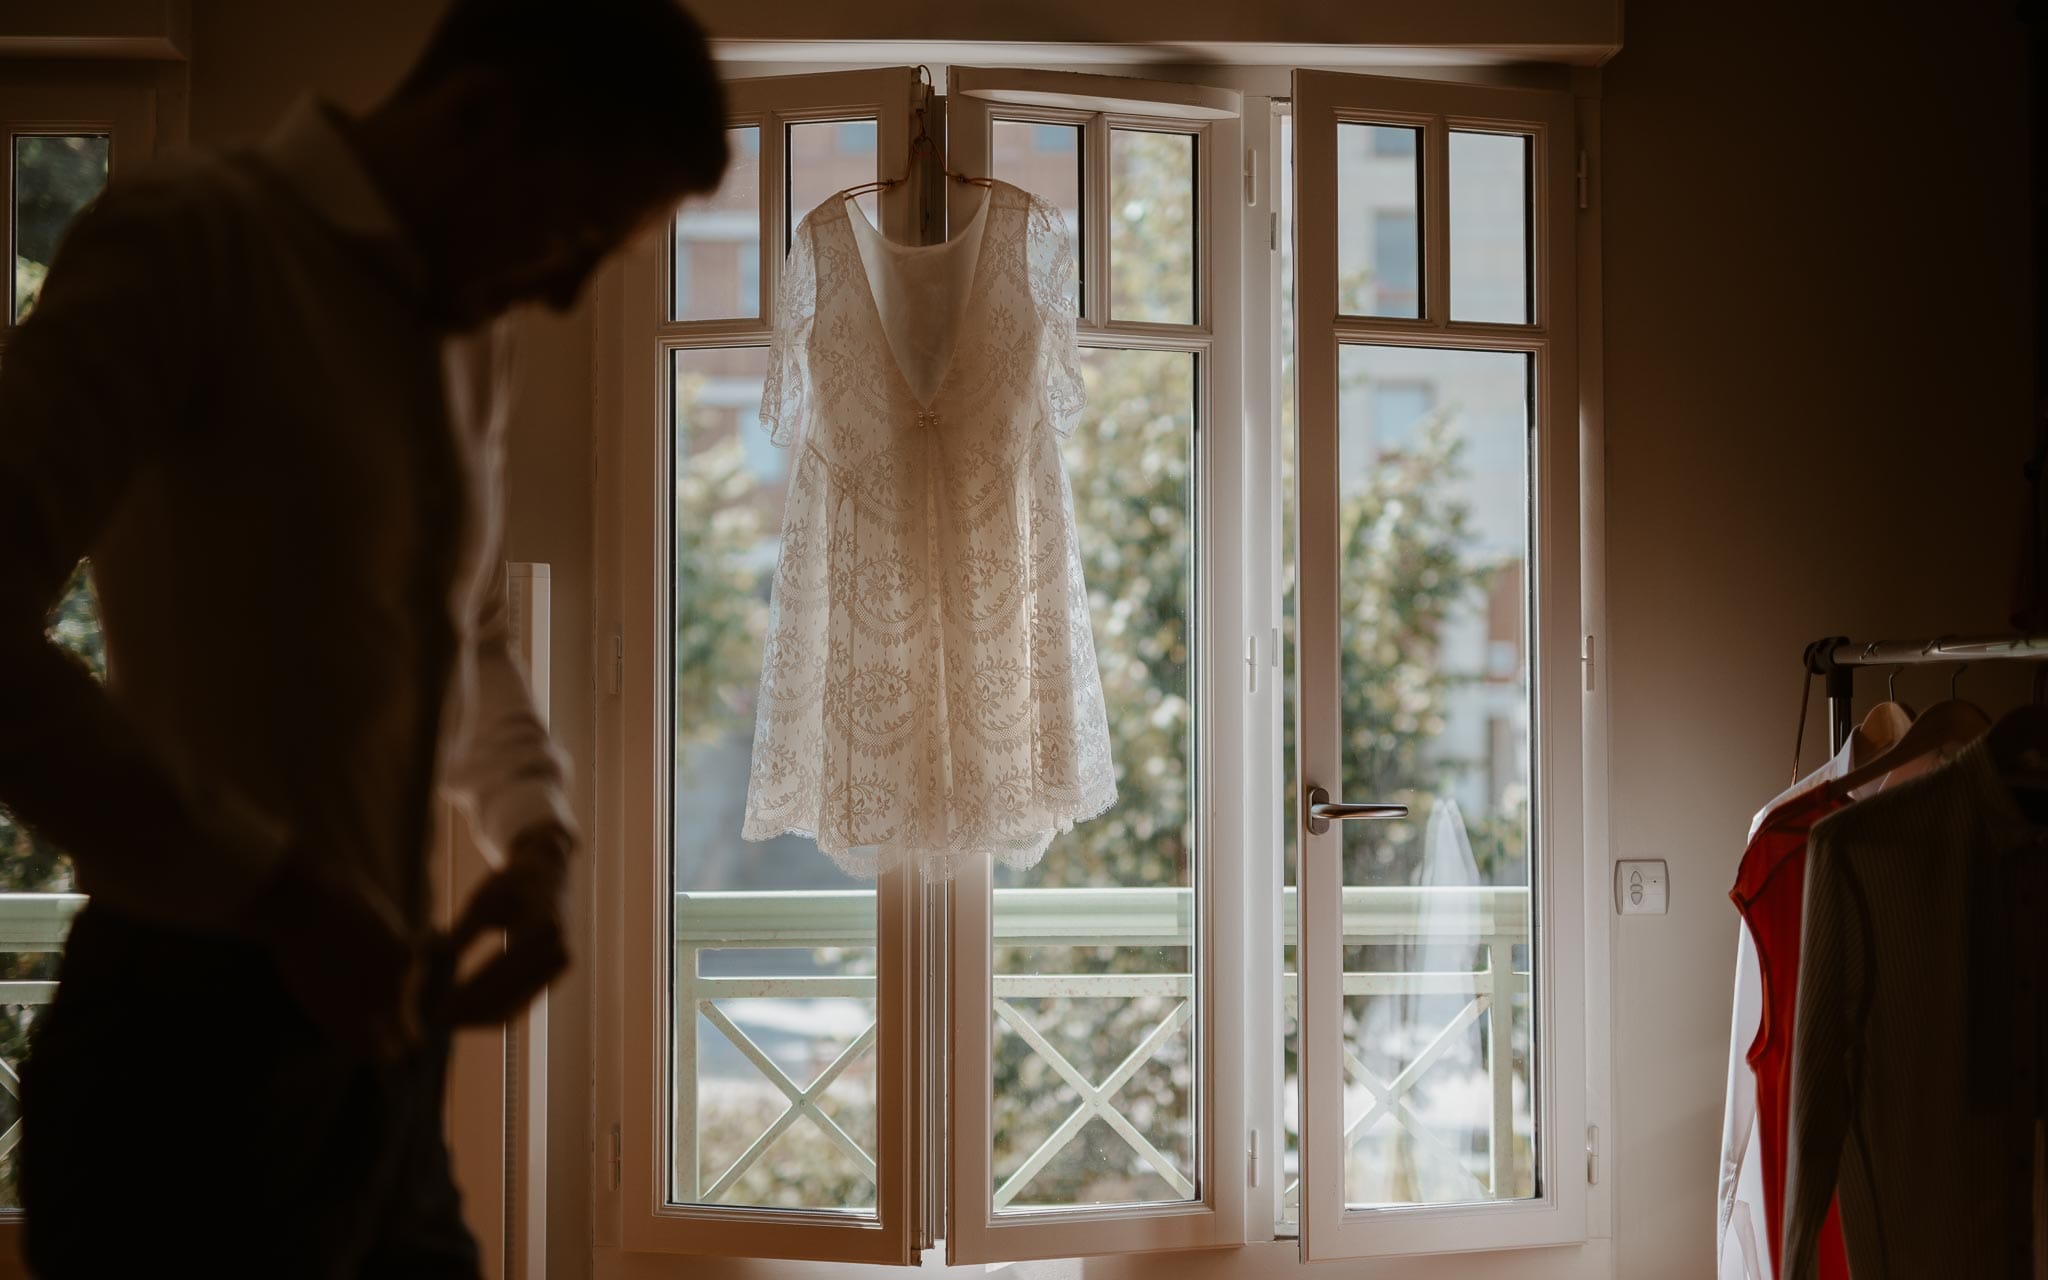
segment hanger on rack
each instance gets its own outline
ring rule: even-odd
[[[1903,712],[1909,721],[1915,714],[1911,706],[1899,700],[1896,687],[1897,678],[1903,670],[1903,666],[1893,666],[1888,673],[1886,683],[1886,705],[1894,706]]]
[[[1886,700],[1872,707],[1857,727],[1853,729],[1843,746],[1850,768],[1860,765],[1875,753],[1888,749],[1906,733],[1915,717],[1911,707],[1897,700],[1896,681],[1901,667],[1894,666],[1888,676]],[[1786,795],[1798,790],[1802,779],[1801,760],[1812,674],[1810,667],[1802,683],[1802,696],[1792,768],[1792,788]],[[1874,644],[1865,646],[1864,655],[1866,659],[1875,648]]]
[[[920,157],[927,157],[941,166],[941,172],[948,178],[966,185],[992,187],[996,179],[970,175],[944,167],[944,157],[928,128],[928,113],[933,93],[933,85],[928,65],[919,64],[917,71],[921,87],[920,104],[914,110],[915,125],[903,171],[894,178],[884,178],[845,189],[839,193],[842,199],[851,199],[869,192],[893,189],[909,180]]]
[[[1931,705],[1915,719],[1903,735],[1887,749],[1828,784],[1832,795],[1846,799],[1861,787],[1935,753],[1951,751],[1985,734],[1991,727],[1991,719],[1981,708],[1958,697],[1956,680],[1952,679],[1950,699]]]

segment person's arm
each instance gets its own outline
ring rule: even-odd
[[[192,929],[236,930],[281,857],[290,833],[230,791],[190,774],[168,744],[149,744],[86,669],[48,642],[46,615],[81,557],[88,553],[131,482],[161,451],[177,449],[193,427],[194,383],[210,328],[197,313],[205,307],[209,227],[178,189],[155,186],[108,195],[75,222],[34,310],[0,356],[0,800],[35,833],[65,847],[94,896],[137,918]]]
[[[566,759],[553,742],[533,700],[528,674],[513,645],[500,538],[493,537],[480,552],[491,576],[476,610],[464,685],[459,691],[457,728],[443,762],[442,787],[465,811],[495,870],[475,891],[452,927],[450,943],[458,956],[478,937],[502,929],[506,944],[474,972],[460,979],[450,995],[444,1015],[459,1024],[494,1024],[514,1016],[568,964],[564,910],[568,864],[579,840],[568,790]],[[502,333],[458,347],[449,366],[459,402],[479,412],[503,391],[505,350]],[[497,501],[495,473],[486,482],[495,488],[488,500]]]
[[[496,564],[476,625],[472,663],[473,683],[465,692],[463,722],[444,767],[443,788],[466,812],[487,853],[500,861],[519,856],[539,837],[556,835],[573,845],[576,826],[567,793],[567,766],[533,703],[527,670],[512,645],[504,568]]]

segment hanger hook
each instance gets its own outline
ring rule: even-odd
[[[1896,702],[1896,681],[1898,676],[1903,669],[1903,664],[1892,666],[1887,678],[1887,700]]]
[[[1966,662],[1957,665],[1952,674],[1950,696],[1950,700],[1956,700],[1958,695],[1958,686],[1961,675],[1972,665]]]

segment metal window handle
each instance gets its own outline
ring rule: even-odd
[[[1328,792],[1320,786],[1312,786],[1306,791],[1307,813],[1307,828],[1310,834],[1322,834],[1328,831],[1330,821],[1401,819],[1409,816],[1408,805],[1395,803],[1364,803],[1356,804],[1331,802]]]

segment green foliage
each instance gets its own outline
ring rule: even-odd
[[[1339,514],[1340,594],[1347,616],[1340,656],[1345,791],[1409,804],[1416,818],[1408,822],[1346,827],[1347,884],[1406,884],[1415,878],[1431,797],[1448,789],[1459,764],[1437,758],[1431,749],[1444,730],[1445,699],[1456,684],[1473,678],[1446,672],[1438,654],[1439,639],[1453,612],[1473,607],[1498,566],[1471,558],[1470,508],[1454,495],[1462,482],[1461,444],[1441,411],[1424,423],[1414,448],[1380,452],[1363,484],[1341,504]]]
[[[37,839],[5,812],[0,810],[0,892],[70,892],[73,884],[69,858],[46,841]],[[105,649],[97,618],[92,584],[86,565],[81,562],[49,618],[48,633],[53,642],[90,668],[96,676],[105,679]],[[4,1037],[0,1035],[0,1057],[19,1062]]]
[[[14,259],[16,319],[26,316],[39,292],[68,223],[104,188],[108,171],[108,140],[103,136],[24,135],[14,140],[16,246]]]
[[[729,436],[691,447],[709,435],[702,425],[687,419],[678,431],[675,501],[675,722],[678,748],[716,739],[749,722],[764,640],[764,612],[759,606],[768,576],[755,553],[764,534],[757,504],[751,500],[758,483],[746,467],[742,443]],[[674,402],[683,407],[701,403],[701,376],[679,377]]]

